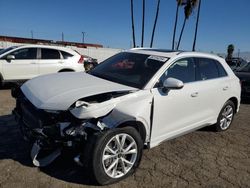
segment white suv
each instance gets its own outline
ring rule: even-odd
[[[84,60],[83,56],[72,50],[68,48],[54,46],[36,45],[25,45],[23,46],[14,46],[0,51],[0,84],[8,82],[22,82],[24,81],[40,75],[59,72],[72,71],[78,72],[80,71],[84,71]]]
[[[27,82],[13,94],[17,99],[17,105],[13,112],[20,124],[23,135],[33,143],[31,155],[35,166],[47,166],[59,155],[64,147],[74,147],[79,154],[75,158],[75,162],[91,167],[95,179],[101,184],[109,184],[126,177],[133,172],[139,164],[144,146],[151,148],[157,146],[162,142],[201,128],[207,126],[213,125],[217,131],[226,131],[230,126],[234,116],[239,110],[241,89],[239,81],[223,58],[213,55],[195,52],[176,52],[152,49],[137,49],[120,53],[106,60],[88,73],[69,73],[55,74],[38,77]]]

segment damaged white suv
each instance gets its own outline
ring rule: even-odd
[[[97,183],[106,184],[112,183],[128,176],[138,167],[144,146],[152,148],[164,141],[203,127],[213,125],[217,131],[225,131],[230,127],[235,113],[239,110],[241,90],[239,80],[221,57],[195,52],[177,52],[155,49],[133,49],[118,54],[106,60],[88,73],[67,73],[46,75],[35,78],[27,82],[19,89],[12,93],[17,99],[17,104],[13,112],[21,127],[22,132],[25,138],[33,142],[31,154],[34,165],[39,166],[46,166],[59,156],[64,148],[70,147],[79,152],[74,159],[77,163],[90,166]]]

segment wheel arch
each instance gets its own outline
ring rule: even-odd
[[[3,86],[4,79],[1,73],[0,74],[0,86]]]
[[[0,71],[0,81],[4,80],[2,73]]]
[[[228,99],[228,101],[232,101],[234,103],[235,107],[235,110],[234,108],[235,112],[236,113],[237,113],[238,103],[238,99],[235,97],[230,97],[232,98]]]
[[[69,68],[65,68],[58,71],[59,72],[75,72],[75,70]]]
[[[147,134],[146,129],[143,123],[139,121],[127,121],[125,122],[124,122],[117,126],[117,128],[130,127],[134,127],[139,133],[141,137],[143,142],[147,141],[146,140]]]

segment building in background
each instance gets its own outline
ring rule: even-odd
[[[4,36],[0,36],[0,48],[6,48],[12,46],[30,44],[37,44],[41,45],[42,44],[46,45],[61,46],[67,47],[73,49],[77,51],[83,55],[86,55],[91,57],[95,59],[99,62],[101,62],[111,56],[124,50],[121,49],[105,48],[101,44],[81,43],[66,41],[58,41],[39,39],[24,38],[18,37]]]

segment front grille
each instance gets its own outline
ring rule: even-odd
[[[25,105],[25,103],[21,103],[21,105],[20,103],[21,109],[23,121],[28,127],[33,128],[41,128],[42,126],[42,122],[39,117],[36,116],[36,113],[33,108],[33,110],[27,106],[29,105]]]
[[[48,113],[43,110],[39,109],[36,108],[24,95],[20,95],[19,99],[18,97],[16,107],[22,119],[24,124],[28,127],[32,129],[37,128],[41,128],[46,125],[49,125],[54,124],[54,121],[53,121],[55,117]]]
[[[57,124],[59,122],[78,122],[79,120],[74,117],[69,111],[62,111],[59,113],[51,113],[44,111],[46,110],[36,108],[23,94],[22,91],[16,101],[16,107],[15,109],[18,114],[20,114],[20,118],[27,127],[32,129],[37,128],[42,128],[45,126],[49,126]]]

